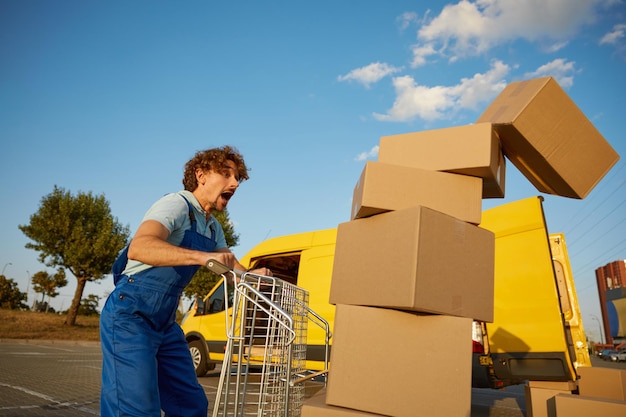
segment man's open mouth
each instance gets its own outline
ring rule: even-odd
[[[221,196],[224,200],[229,201],[234,194],[235,193],[228,191],[226,191],[222,193],[221,192]]]

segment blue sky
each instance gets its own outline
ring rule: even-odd
[[[140,1],[55,1],[5,0],[0,3],[0,190],[2,197],[0,267],[26,291],[28,275],[47,268],[37,261],[37,252],[23,248],[27,241],[17,226],[26,223],[55,185],[70,191],[104,194],[119,221],[135,230],[148,206],[163,194],[181,189],[182,165],[199,149],[226,144],[237,146],[251,168],[251,179],[242,185],[228,207],[241,241],[233,250],[240,257],[265,238],[335,226],[349,219],[352,192],[366,160],[376,160],[380,136],[472,124],[507,83],[547,75],[553,76],[621,156],[626,155],[623,121],[626,97],[626,4],[617,0],[475,1],[265,1],[202,2]],[[591,335],[598,332],[591,314],[599,315],[594,269],[626,256],[626,170],[622,158],[585,200],[577,200],[545,195],[545,210],[550,232],[565,232],[586,328]],[[484,200],[484,208],[540,194],[509,162],[505,198]],[[70,283],[52,303],[57,309],[70,306],[76,280],[70,276]],[[105,294],[111,289],[110,280],[99,284],[88,283],[84,294]]]

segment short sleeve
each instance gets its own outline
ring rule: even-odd
[[[215,249],[218,250],[223,248],[227,248],[226,240],[225,238],[225,234],[221,225],[215,218],[214,216],[211,216],[211,226],[214,227],[215,231],[215,235],[216,245]]]
[[[185,231],[190,225],[187,202],[176,193],[172,193],[164,196],[153,204],[146,213],[142,221],[151,220],[157,221],[167,228],[170,233],[170,237],[167,241],[177,244],[181,241]]]

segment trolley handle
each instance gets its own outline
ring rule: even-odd
[[[209,259],[206,264],[206,267],[212,272],[219,275],[231,274],[235,277],[243,275],[243,271],[234,270],[229,268],[225,265],[213,259]]]
[[[225,311],[228,312],[229,308],[229,302],[228,289],[229,281],[234,284],[237,278],[241,278],[245,273],[244,271],[240,271],[232,269],[225,265],[213,259],[209,259],[205,266],[212,272],[223,277],[224,287],[224,297]],[[232,285],[235,287],[237,285]]]

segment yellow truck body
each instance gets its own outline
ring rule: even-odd
[[[480,324],[485,333],[481,337],[483,352],[475,353],[474,386],[497,387],[520,383],[525,380],[576,381],[576,369],[580,366],[591,366],[564,236],[560,234],[548,235],[543,213],[541,197],[534,197],[484,210],[481,226],[495,233],[494,322]],[[334,259],[336,229],[327,229],[268,239],[254,247],[241,260],[242,264],[251,268],[266,266],[278,277],[308,290],[310,308],[329,322],[332,331],[336,307],[328,302]],[[193,305],[183,318],[182,327],[197,365],[197,374],[202,375],[216,363],[223,360],[226,341],[226,313],[223,309],[223,282],[219,281],[207,296]],[[319,326],[308,326],[307,368],[314,370],[324,369],[325,333]],[[409,356],[420,352],[407,352]]]
[[[481,226],[495,233],[494,310],[494,322],[485,324],[488,341],[484,363],[492,367],[493,377],[506,385],[527,380],[562,381],[576,381],[578,367],[591,365],[573,278],[570,267],[565,238],[562,234],[548,234],[544,218],[541,197],[521,200],[484,211]]]

